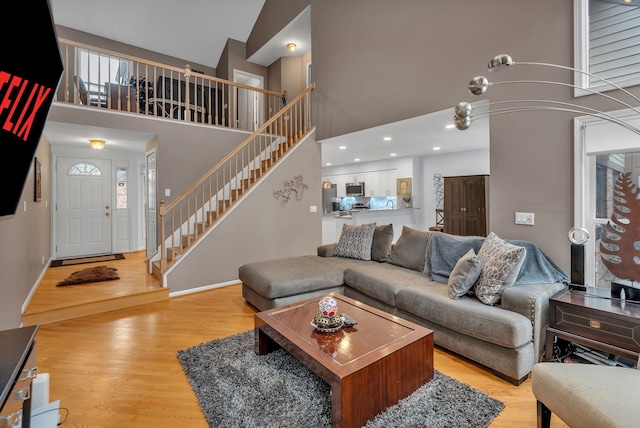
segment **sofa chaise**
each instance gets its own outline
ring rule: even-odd
[[[492,233],[487,237],[460,237],[436,231],[424,231],[404,226],[401,235],[394,245],[392,225],[345,225],[338,242],[318,247],[317,254],[248,263],[239,267],[243,298],[260,311],[335,292],[432,329],[436,344],[488,367],[498,376],[518,386],[527,378],[534,364],[542,360],[548,316],[548,298],[566,287],[569,279],[566,273],[535,244],[525,241],[504,240]]]

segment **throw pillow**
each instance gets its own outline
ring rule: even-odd
[[[458,260],[448,279],[449,297],[453,299],[458,299],[469,291],[478,279],[482,270],[482,264],[480,260],[473,249],[469,249],[467,253]]]
[[[418,230],[404,225],[401,235],[393,246],[388,261],[392,264],[409,269],[415,270],[423,273],[425,268],[426,252],[427,246],[431,234],[436,232],[430,232]]]
[[[394,235],[394,232],[392,224],[376,226],[373,237],[371,249],[371,260],[382,262],[387,261],[390,253]]]
[[[351,224],[344,224],[342,232],[336,247],[334,255],[337,256],[362,260],[371,260],[371,248],[376,224],[373,223],[359,225]]]
[[[500,301],[503,290],[513,285],[526,255],[526,251],[524,247],[514,245],[509,243],[498,237],[495,233],[491,232],[482,245],[478,253],[478,257],[482,264],[482,271],[478,280],[475,286],[475,295],[484,303],[490,305],[494,305]]]

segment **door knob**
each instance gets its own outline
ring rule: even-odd
[[[110,209],[110,207],[111,206],[107,205],[106,204],[105,209]]]
[[[110,216],[110,214],[111,213],[107,212],[106,211],[105,216]]]

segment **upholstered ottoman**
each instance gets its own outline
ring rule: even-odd
[[[305,255],[296,257],[249,263],[239,266],[239,278],[242,282],[242,293],[246,301],[261,311],[334,292],[343,294],[343,273],[347,268],[364,263],[374,263],[339,257],[323,257],[315,255]]]
[[[538,427],[546,428],[550,427],[551,411],[571,427],[588,428],[613,428],[638,426],[638,411],[633,401],[640,390],[640,371],[635,369],[584,364],[575,364],[551,362],[535,364],[532,371],[532,391],[537,401]]]

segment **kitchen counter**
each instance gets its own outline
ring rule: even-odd
[[[344,223],[359,224],[376,223],[377,225],[392,224],[394,229],[394,243],[401,234],[403,226],[407,226],[417,228],[418,220],[415,212],[421,208],[395,208],[361,209],[353,209],[345,211],[334,211],[328,214],[323,214],[323,244],[334,242],[338,242]]]

